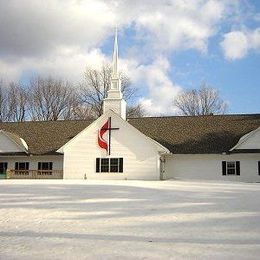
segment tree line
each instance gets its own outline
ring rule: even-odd
[[[75,86],[67,81],[51,77],[35,77],[30,80],[28,84],[10,82],[7,86],[0,80],[0,122],[20,122],[28,120],[39,121],[74,120],[72,119],[82,120],[95,119],[102,115],[103,107],[103,101],[106,96],[111,83],[111,75],[112,71],[110,65],[105,64],[99,69],[86,68],[83,81]],[[177,109],[180,115],[192,116],[218,114],[224,114],[227,109],[227,104],[222,99],[218,91],[204,83],[197,89],[182,90],[173,100],[173,104]],[[140,104],[134,102],[137,96],[137,89],[132,86],[130,79],[127,75],[120,73],[123,95],[128,104],[127,111],[127,117],[142,117],[148,114]]]
[[[102,115],[103,100],[106,96],[108,90],[110,86],[111,68],[109,65],[103,65],[100,70],[87,68],[82,82],[76,86],[71,84],[67,81],[51,77],[37,77],[31,78],[28,84],[12,82],[6,85],[0,80],[0,122],[19,122],[28,120],[37,121],[48,121],[81,119],[85,120],[90,119],[94,119]],[[123,95],[125,99],[129,104],[133,104],[137,93],[136,89],[132,87],[129,77],[121,73],[122,89]],[[140,104],[134,104],[127,107],[127,117],[140,117],[145,114],[143,109]]]

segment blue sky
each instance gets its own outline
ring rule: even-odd
[[[135,0],[115,1],[109,0],[81,1],[65,0],[61,2],[57,0],[48,0],[44,2],[35,0],[11,1],[0,0],[0,14],[1,18],[0,29],[0,77],[5,81],[17,81],[28,82],[30,77],[39,75],[46,76],[51,75],[69,80],[77,85],[81,80],[86,66],[97,68],[104,62],[111,62],[114,28],[117,23],[119,30],[120,58],[122,70],[130,76],[132,83],[138,90],[138,96],[135,102],[140,102],[150,115],[171,114],[177,113],[171,101],[181,90],[198,87],[204,82],[219,90],[221,97],[229,103],[229,113],[260,113],[260,107],[260,0],[236,0],[232,1],[226,0],[147,0],[139,1]]]
[[[185,88],[196,88],[201,82],[205,82],[211,86],[218,89],[223,99],[227,100],[229,104],[229,113],[260,113],[260,103],[259,99],[260,95],[260,62],[259,55],[252,53],[240,60],[230,61],[223,59],[223,58],[218,46],[212,46],[209,50],[210,55],[202,55],[199,53],[192,51],[187,51],[172,56],[171,62],[175,68],[176,72],[171,74],[171,78]],[[177,75],[179,71],[181,75]]]

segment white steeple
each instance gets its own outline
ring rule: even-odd
[[[115,33],[114,46],[113,54],[112,67],[112,78],[116,79],[119,78],[118,71],[118,43],[117,28],[116,29]]]
[[[126,119],[126,103],[123,97],[121,90],[121,82],[119,77],[118,66],[118,60],[119,54],[118,47],[118,43],[117,28],[115,32],[114,47],[113,53],[112,68],[111,83],[108,91],[107,96],[104,100],[103,105],[103,113],[104,113],[109,110],[113,110],[114,112],[118,114],[124,119]]]

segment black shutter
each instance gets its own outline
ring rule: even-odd
[[[100,172],[100,158],[96,158],[96,172]]]
[[[49,162],[49,170],[52,170],[53,168],[53,162]]]
[[[260,161],[258,161],[258,175],[260,175]]]
[[[26,162],[26,170],[29,170],[29,162]]]
[[[226,161],[222,161],[222,175],[226,175]]]
[[[236,175],[240,175],[240,161],[236,161]]]
[[[42,169],[41,164],[41,162],[38,162],[38,170],[41,170]]]
[[[15,170],[18,170],[18,162],[15,162]]]
[[[119,172],[121,172],[122,174],[123,170],[123,158],[119,158]]]

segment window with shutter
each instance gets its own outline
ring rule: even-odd
[[[222,175],[240,175],[240,161],[222,161]]]
[[[96,170],[97,174],[99,172],[114,173],[118,173],[118,172],[122,173],[123,171],[123,158],[96,158]]]

